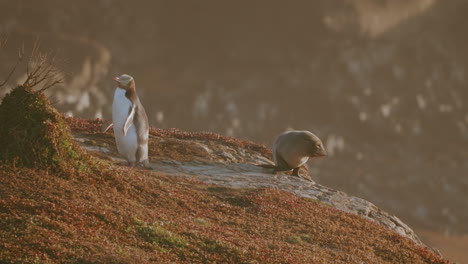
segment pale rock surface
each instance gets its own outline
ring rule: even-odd
[[[383,211],[370,202],[360,198],[348,195],[343,192],[326,187],[309,180],[281,173],[271,174],[266,169],[256,166],[256,164],[272,163],[270,159],[262,153],[225,144],[219,141],[188,139],[161,138],[151,135],[149,141],[155,141],[159,144],[181,144],[186,151],[198,150],[191,160],[187,161],[181,160],[169,160],[162,157],[150,156],[150,166],[152,170],[173,176],[191,178],[206,183],[235,188],[273,188],[289,192],[304,197],[320,201],[343,211],[364,217],[412,240],[417,244],[425,246],[412,229],[395,216]],[[123,159],[119,157],[115,146],[108,143],[102,142],[90,135],[82,134],[74,134],[76,141],[87,150],[105,154],[115,161],[124,163]]]

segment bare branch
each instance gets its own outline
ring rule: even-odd
[[[2,83],[0,83],[0,87],[3,87],[9,80],[15,71],[20,62],[21,62],[22,58],[23,57],[19,56],[17,61],[15,65],[10,71],[6,78],[4,79]],[[8,38],[4,38],[6,39],[0,40],[0,50],[7,45]]]
[[[4,38],[6,39],[0,40],[0,49],[4,47],[5,46],[6,46],[8,39],[9,38]]]
[[[18,58],[16,63],[9,73],[7,77],[0,85],[1,87],[7,83],[25,57],[26,57],[26,78],[22,85],[28,87],[36,87],[42,84],[42,86],[38,91],[43,91],[57,84],[63,83],[64,79],[62,72],[56,67],[57,61],[56,56],[52,52],[44,53],[40,51],[40,44],[37,38],[30,52],[26,55],[24,44],[18,49]],[[0,42],[0,49],[3,45],[7,42]]]
[[[63,73],[58,69],[55,66],[57,60],[55,54],[51,53],[41,53],[39,50],[39,45],[37,41],[32,49],[29,59],[26,79],[23,85],[33,87],[43,84],[42,88],[37,91],[41,92],[53,86],[64,82]]]
[[[15,71],[17,67],[21,61],[22,60],[17,60],[16,64],[15,65],[11,70],[5,79],[1,84],[0,82],[0,87],[3,87],[8,81],[10,79],[12,75]]]

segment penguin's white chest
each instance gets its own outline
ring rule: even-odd
[[[136,162],[136,154],[138,146],[136,127],[133,123],[128,130],[125,136],[123,131],[125,122],[129,114],[129,110],[132,106],[132,102],[125,96],[125,90],[116,87],[112,108],[112,115],[114,130],[114,132],[117,148],[120,154],[124,156],[129,162]]]

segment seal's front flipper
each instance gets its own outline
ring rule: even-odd
[[[296,168],[294,168],[292,174],[293,176],[297,176],[300,177],[299,173],[299,169],[301,168],[298,167]]]

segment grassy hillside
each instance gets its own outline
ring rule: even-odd
[[[382,227],[356,216],[341,212],[333,208],[280,191],[268,189],[256,190],[240,190],[221,188],[139,170],[133,170],[111,165],[107,173],[77,176],[68,180],[42,170],[2,166],[0,180],[1,262],[56,263],[60,262],[77,263],[164,263],[175,262],[224,263],[279,263],[359,263],[363,261],[370,263],[446,263],[440,258]]]
[[[148,170],[132,169],[116,165],[107,160],[85,154],[78,157],[81,162],[76,165],[93,164],[93,170],[71,168],[76,157],[69,157],[68,152],[61,152],[62,146],[58,144],[51,147],[61,155],[54,155],[53,159],[69,159],[66,166],[43,166],[50,161],[38,163],[36,167],[26,166],[4,159],[0,163],[0,263],[363,263],[449,263],[442,258],[383,227],[357,216],[345,213],[329,206],[282,191],[270,189],[230,189],[156,173]],[[75,121],[81,123],[81,129],[95,127],[95,123],[79,120]],[[32,135],[24,134],[24,140],[33,139]],[[69,138],[70,129],[64,129],[65,136]],[[59,116],[57,122],[64,123]],[[47,124],[55,120],[48,119]]]

